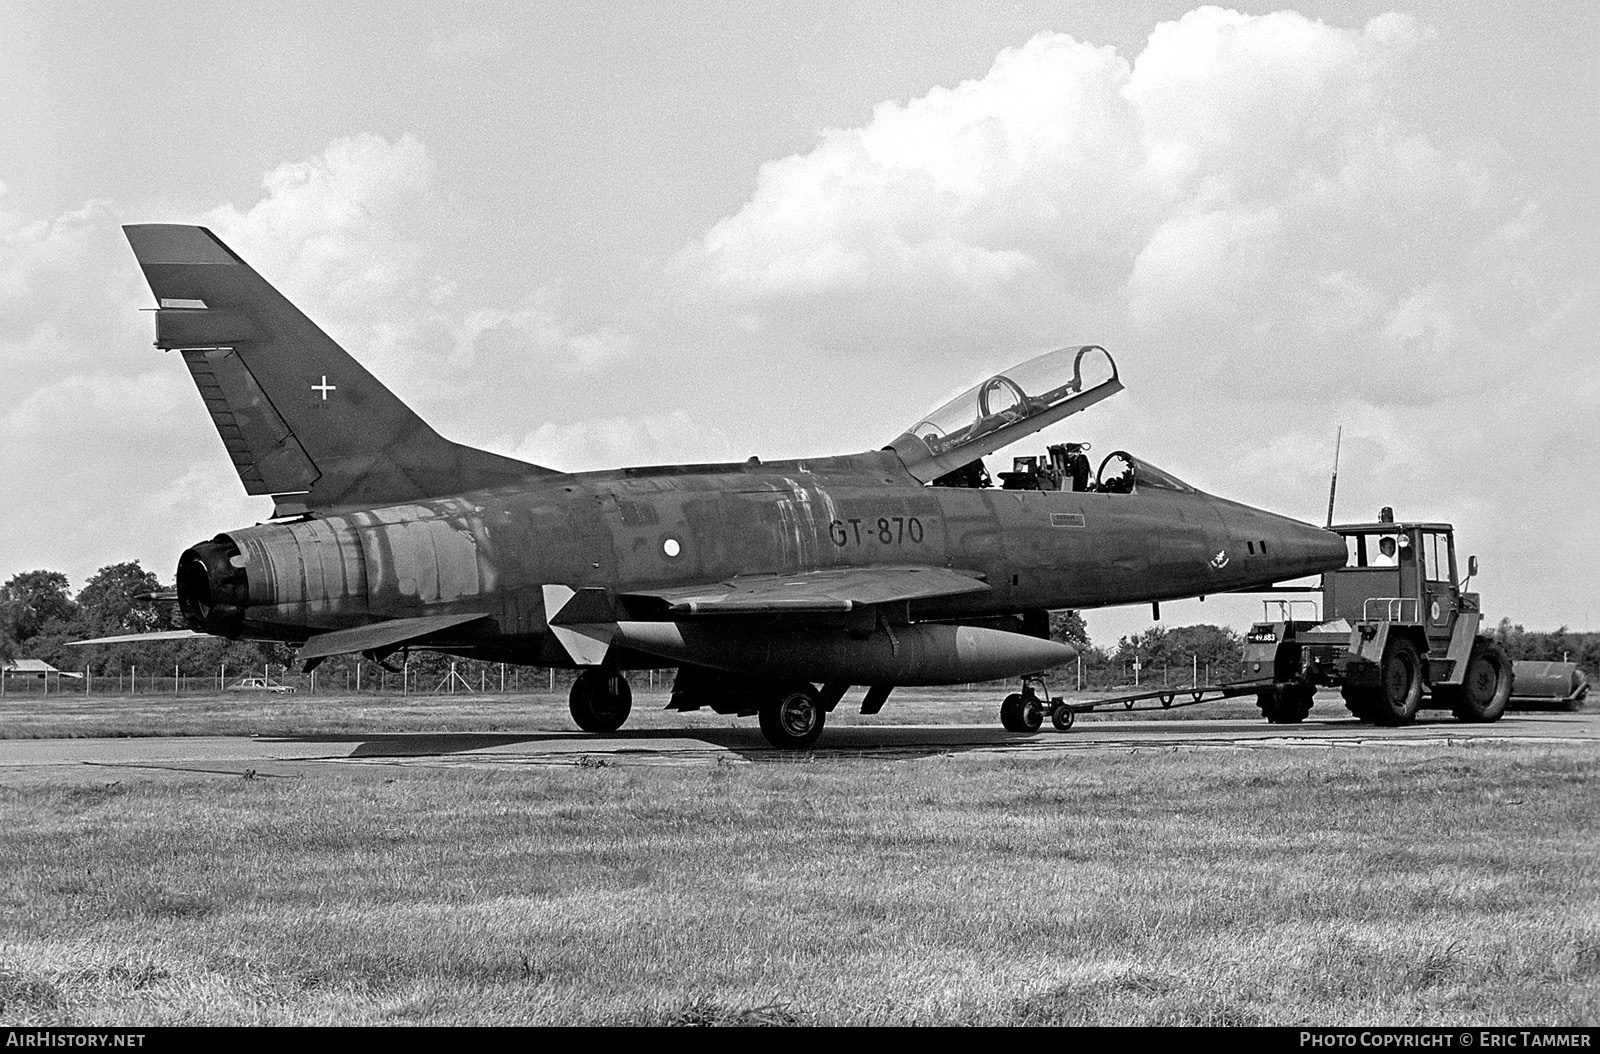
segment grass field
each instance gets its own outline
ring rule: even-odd
[[[0,785],[0,1024],[488,1023],[523,1024],[1594,1024],[1600,1021],[1600,767],[1590,746],[1502,744],[1444,747],[1184,751],[1091,749],[1038,757],[954,753],[902,760],[834,755],[683,767],[606,764],[463,770],[359,766],[324,777],[243,779],[201,775],[74,786]],[[568,727],[560,700],[529,701],[509,715],[502,700],[409,701],[330,716],[326,699],[236,701],[183,717],[136,698],[111,717],[126,727],[215,734],[230,721],[351,721],[368,730]],[[992,698],[944,701],[952,720],[992,720]],[[30,733],[7,711],[8,735],[55,734],[74,714],[42,714]],[[690,718],[644,712],[638,720],[682,727]]]

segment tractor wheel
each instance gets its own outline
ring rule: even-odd
[[[631,688],[620,671],[589,668],[580,673],[574,681],[569,697],[569,709],[574,720],[583,731],[599,734],[607,734],[617,731],[625,722],[631,711]]]
[[[1257,704],[1267,721],[1274,724],[1296,724],[1302,722],[1312,709],[1315,692],[1314,686],[1298,681],[1277,683],[1271,689],[1258,693]]]
[[[1503,713],[1513,689],[1513,667],[1501,644],[1475,642],[1454,710],[1457,719],[1464,722],[1485,723],[1498,720]]]
[[[1347,685],[1341,688],[1341,693],[1348,711],[1360,721],[1369,722],[1375,720],[1371,715],[1375,707],[1376,693],[1373,689]]]
[[[809,683],[799,683],[779,690],[759,711],[760,727],[769,744],[778,749],[801,750],[810,748],[820,736],[826,720],[826,711],[816,690]]]
[[[1420,705],[1423,688],[1423,680],[1421,658],[1415,646],[1408,639],[1394,638],[1389,641],[1379,671],[1379,684],[1371,699],[1370,721],[1390,727],[1406,725],[1413,721]]]

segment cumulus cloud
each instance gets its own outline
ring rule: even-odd
[[[1257,17],[1206,7],[1157,28],[1136,60],[1051,32],[1002,53],[986,76],[903,103],[882,103],[865,127],[826,132],[816,150],[765,165],[750,201],[683,251],[674,265],[705,295],[724,299],[766,333],[795,333],[820,353],[968,357],[979,347],[1024,348],[1049,340],[1128,338],[1171,355],[1170,334],[1185,333],[1184,347],[1228,348],[1231,360],[1209,353],[1199,365],[1214,370],[1287,345],[1298,366],[1291,388],[1316,371],[1316,350],[1360,332],[1415,346],[1418,336],[1455,349],[1472,330],[1415,287],[1417,276],[1464,264],[1503,219],[1482,202],[1487,173],[1406,131],[1386,92],[1390,70],[1415,48],[1420,30],[1407,16],[1385,15],[1356,30],[1331,27],[1289,12]]]
[[[225,203],[200,219],[260,272],[281,276],[282,291],[292,299],[305,298],[342,315],[362,316],[392,306],[392,301],[426,265],[422,239],[435,204],[435,163],[424,145],[409,135],[392,142],[375,135],[365,134],[335,141],[321,155],[280,165],[263,177],[263,196],[246,210]]]
[[[864,128],[828,131],[815,151],[762,166],[757,191],[739,212],[719,223],[677,258],[676,269],[756,317],[763,330],[794,328],[821,352],[844,353],[860,347],[906,355],[936,340],[961,344],[995,340],[997,328],[1031,337],[1042,318],[1092,315],[1115,279],[1115,262],[1137,250],[1148,186],[1139,166],[1137,130],[1125,105],[1108,105],[1128,76],[1128,64],[1111,49],[1090,47],[1060,35],[1046,35],[1001,54],[988,76],[902,104],[884,102]],[[1007,307],[1022,293],[1029,318],[1016,318]],[[1057,280],[1063,272],[1080,276],[1074,283]]]
[[[437,165],[425,145],[410,135],[391,140],[367,133],[336,141],[316,157],[282,164],[264,176],[262,197],[245,209],[229,204],[212,209],[201,220],[407,401],[445,430],[461,422],[478,429],[471,438],[484,443],[515,443],[527,423],[572,412],[556,390],[590,382],[638,353],[633,336],[611,323],[589,328],[573,323],[559,289],[533,287],[512,305],[485,304],[459,276],[443,270],[444,244],[460,233],[445,218],[451,213],[438,182]]]
[[[882,103],[865,127],[825,132],[816,150],[765,165],[751,200],[681,252],[674,266],[703,296],[719,298],[759,333],[794,335],[822,354],[892,353],[920,360],[969,358],[980,339],[993,348],[1029,347],[1033,335],[1122,340],[1140,357],[1228,378],[1235,394],[1261,399],[1326,398],[1327,364],[1341,362],[1346,391],[1378,403],[1414,402],[1489,384],[1498,340],[1537,331],[1555,306],[1529,291],[1563,287],[1540,261],[1551,239],[1540,211],[1501,185],[1492,152],[1476,144],[1440,144],[1410,127],[1393,101],[1393,71],[1411,61],[1425,34],[1409,15],[1384,14],[1358,29],[1335,28],[1288,11],[1257,17],[1207,6],[1156,28],[1136,60],[1049,32],[1001,54],[987,76],[904,103]],[[1426,387],[1396,386],[1380,365],[1399,361],[1429,375]]]

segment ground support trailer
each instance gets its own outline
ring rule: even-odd
[[[1050,696],[1042,678],[1026,678],[1022,690],[1007,697],[1002,706],[1002,724],[1010,731],[1029,733],[1038,731],[1047,715],[1056,731],[1066,731],[1072,727],[1078,713],[1120,709],[1124,712],[1135,712],[1168,710],[1268,691],[1274,686],[1269,678],[1218,685],[1200,685],[1174,688],[1166,687],[1104,699],[1073,703]]]
[[[1514,664],[1514,691],[1506,709],[1580,712],[1591,687],[1591,683],[1584,671],[1574,663],[1526,660],[1516,660]]]

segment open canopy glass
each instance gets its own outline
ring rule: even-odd
[[[984,380],[917,421],[889,443],[915,477],[926,482],[1018,441],[1123,389],[1113,360],[1102,347],[1090,345],[1060,349],[1040,355]]]

